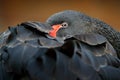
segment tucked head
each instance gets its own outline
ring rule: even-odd
[[[50,17],[48,19],[46,22],[46,23],[50,24],[53,29],[54,30],[51,30],[49,34],[50,36],[55,38],[56,37],[60,37],[64,39],[68,37],[70,37],[74,35],[82,33],[86,33],[87,29],[88,31],[88,26],[90,26],[90,19],[91,21],[90,17],[87,16],[79,12],[71,10],[68,10],[54,14]]]

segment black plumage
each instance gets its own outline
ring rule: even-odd
[[[120,65],[120,61],[117,55],[115,50],[109,42],[108,38],[107,38],[102,35],[89,32],[88,33],[74,34],[70,34],[73,32],[67,32],[64,33],[64,29],[66,32],[69,27],[65,27],[58,30],[56,38],[52,38],[49,34],[49,33],[52,29],[51,25],[52,26],[58,24],[60,24],[59,21],[52,22],[51,18],[49,18],[47,22],[48,23],[32,22],[25,22],[15,27],[10,28],[5,32],[0,35],[0,50],[1,56],[0,63],[1,61],[0,72],[0,80],[119,80],[120,68],[119,70]],[[55,17],[53,16],[52,20]],[[85,32],[84,30],[81,32]],[[67,17],[66,20],[68,19]]]
[[[120,58],[120,33],[112,28],[111,26],[107,24],[102,21],[99,20],[95,18],[90,17],[80,12],[75,11],[71,10],[68,10],[60,12],[54,14],[47,19],[46,23],[50,24],[52,26],[57,24],[61,24],[62,26],[62,23],[66,22],[68,25],[68,27],[63,29],[62,27],[57,33],[57,38],[63,38],[60,40],[64,39],[63,40],[67,38],[68,37],[70,37],[76,35],[90,33],[96,33],[101,35],[105,37],[112,45],[115,49],[119,58]]]

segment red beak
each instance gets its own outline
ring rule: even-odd
[[[53,28],[49,33],[50,36],[54,38],[56,38],[56,34],[58,30],[62,27],[60,24],[56,24],[58,25],[53,25],[52,28]]]

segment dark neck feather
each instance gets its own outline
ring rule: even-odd
[[[92,21],[96,26],[94,29],[95,32],[100,34],[107,38],[107,39],[112,45],[116,51],[119,58],[120,58],[120,33],[115,30],[109,25],[108,25],[105,23],[96,19],[92,19],[94,20]]]

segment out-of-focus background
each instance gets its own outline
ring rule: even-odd
[[[120,0],[0,0],[0,32],[5,30],[9,26],[14,26],[22,22],[27,21],[36,21],[45,22],[45,21],[48,17],[54,13],[64,10],[75,10],[80,11],[92,17],[98,18],[109,24],[115,28],[116,30],[120,31]]]

